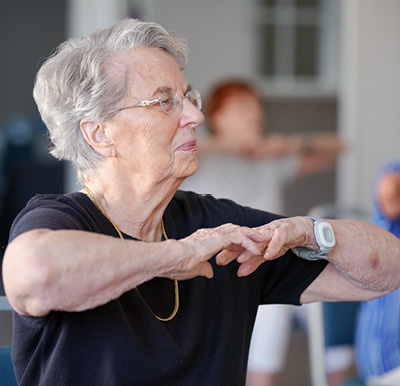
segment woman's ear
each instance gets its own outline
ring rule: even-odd
[[[91,121],[84,121],[82,120],[80,124],[80,128],[83,135],[85,139],[89,144],[92,147],[101,155],[105,157],[114,157],[116,152],[115,151],[115,147],[112,141],[108,137],[106,133],[105,128],[101,124]]]

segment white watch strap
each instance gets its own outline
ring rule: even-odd
[[[302,247],[292,248],[292,251],[298,256],[304,259],[313,261],[323,259],[327,259],[327,256],[333,248],[335,244],[335,239],[334,235],[333,230],[330,224],[324,220],[319,218],[308,216],[304,216],[311,219],[314,221],[314,233],[316,241],[319,247],[320,251],[315,251]],[[328,236],[320,233],[324,231],[328,231]],[[321,231],[321,225],[324,228]]]

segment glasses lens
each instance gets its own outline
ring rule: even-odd
[[[161,107],[165,113],[169,113],[177,107],[181,106],[181,101],[179,97],[176,93],[164,93],[159,95],[158,100]]]
[[[170,113],[182,107],[182,97],[176,93],[171,92],[169,93],[163,93],[158,96],[158,101],[162,109],[166,113]],[[202,102],[200,93],[197,89],[193,89],[186,93],[185,98],[196,107],[201,110],[202,106]]]
[[[201,95],[199,91],[195,89],[193,89],[189,91],[185,96],[187,100],[200,110],[201,110],[202,106],[202,104]]]

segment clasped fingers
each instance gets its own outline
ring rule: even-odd
[[[265,237],[259,232],[257,230],[232,224],[225,224],[215,228],[200,229],[187,238],[187,241],[193,243],[199,255],[203,256],[203,258],[208,259],[223,249],[232,253],[223,258],[221,257],[218,262],[220,264],[227,264],[244,251],[248,251],[251,255],[257,255],[260,253],[258,247],[259,244],[265,242]]]
[[[297,246],[302,246],[307,244],[313,234],[312,222],[313,221],[305,217],[299,217],[286,218],[275,220],[269,223],[255,229],[262,234],[267,239],[266,248],[263,255],[266,260],[272,260],[280,257],[290,249]]]

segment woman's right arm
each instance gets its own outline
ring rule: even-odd
[[[213,271],[208,259],[222,249],[258,251],[256,243],[263,241],[264,237],[254,230],[227,224],[217,228],[199,230],[185,239],[151,243],[131,240],[123,240],[109,236],[77,230],[60,230],[38,229],[25,232],[14,239],[7,248],[3,260],[3,281],[6,294],[13,308],[22,315],[43,316],[54,310],[71,311],[81,311],[97,307],[119,297],[123,293],[157,276],[181,280],[192,278],[199,275],[212,278]]]

